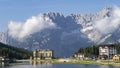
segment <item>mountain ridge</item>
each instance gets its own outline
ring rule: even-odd
[[[81,47],[83,47],[96,44],[107,43],[111,43],[109,42],[115,43],[120,41],[118,41],[120,37],[120,35],[116,36],[115,33],[113,33],[105,35],[99,35],[102,37],[95,39],[97,37],[93,37],[97,34],[92,34],[98,32],[98,30],[94,29],[94,22],[97,22],[95,21],[103,19],[107,17],[109,17],[108,18],[112,16],[112,8],[104,7],[103,10],[94,14],[71,14],[67,16],[62,15],[64,14],[51,12],[49,13],[44,13],[43,16],[47,16],[48,17],[57,25],[57,29],[45,29],[40,32],[37,32],[28,36],[25,40],[21,42],[11,37],[7,31],[6,34],[4,36],[6,39],[6,44],[9,44],[17,47],[21,47],[23,48],[32,50],[42,48],[49,49],[53,49],[55,52],[55,56],[69,56],[71,55],[77,50]],[[0,38],[4,39],[2,35],[3,35],[1,32],[1,36]],[[119,34],[120,33],[118,30],[117,34]],[[93,35],[91,38],[90,35]],[[0,42],[5,42],[3,41],[2,41]],[[111,39],[114,38],[116,39]],[[98,43],[99,42],[101,43]]]

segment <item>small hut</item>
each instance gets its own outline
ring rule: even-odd
[[[115,62],[119,62],[120,60],[120,55],[114,55],[113,58],[114,63]]]

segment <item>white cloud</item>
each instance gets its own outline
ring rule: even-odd
[[[81,31],[84,32],[88,30],[92,30],[94,28],[92,26],[88,26],[88,27],[82,29]]]
[[[24,22],[16,22],[12,21],[8,24],[9,34],[10,36],[16,39],[21,40],[25,38],[29,35],[40,31],[47,28],[56,28],[56,26],[49,17],[42,15],[44,14],[40,14],[37,16],[33,16],[29,19],[28,19]]]
[[[87,33],[89,39],[97,43],[99,43],[101,41],[101,43],[105,41],[106,40],[101,40],[103,39],[105,39],[111,36],[112,35],[108,35],[111,34],[117,30],[118,28],[119,30],[120,22],[120,8],[116,6],[114,6],[112,10],[111,15],[110,17],[106,17],[100,20],[98,20],[91,23],[94,23],[90,26],[93,27],[91,31],[91,33],[88,29],[84,31],[87,31],[85,32],[89,31],[88,35]]]

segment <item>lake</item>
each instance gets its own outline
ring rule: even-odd
[[[27,64],[25,65],[20,65],[8,66],[4,66],[0,67],[1,68],[120,68],[120,66],[116,66],[106,65],[93,65],[87,64],[89,65],[83,64],[47,64],[37,65],[33,65]]]

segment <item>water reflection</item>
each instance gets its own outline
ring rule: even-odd
[[[47,61],[39,61],[35,62],[37,61],[33,61],[29,63],[34,66],[39,65],[52,65],[52,63]]]
[[[52,68],[52,64],[40,64],[38,65],[33,65],[33,68]]]
[[[113,66],[103,65],[101,65],[100,68],[115,68]]]
[[[37,62],[35,61],[31,63],[34,68],[39,68],[37,67],[42,68],[52,68],[52,64],[47,62]]]
[[[116,66],[110,65],[99,65],[99,68],[120,68],[120,66]]]
[[[0,62],[0,68],[5,68],[5,66],[6,66],[10,63],[6,62]]]
[[[79,64],[38,64],[36,65],[26,64],[24,65],[18,65],[10,66],[0,67],[1,68],[120,68],[120,66],[116,66],[106,65],[89,65],[81,64],[83,65]]]
[[[46,64],[48,65],[44,64],[40,64],[42,65],[20,65],[8,66],[0,67],[1,68],[52,68],[52,64]]]

